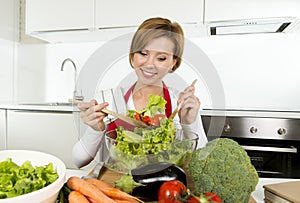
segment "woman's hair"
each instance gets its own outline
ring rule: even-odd
[[[177,62],[172,69],[173,73],[180,65],[182,60],[181,58],[183,53],[184,43],[184,34],[182,29],[180,25],[176,22],[171,22],[169,19],[157,17],[155,18],[150,18],[144,21],[138,28],[138,29],[134,35],[131,44],[129,58],[130,63],[133,68],[132,62],[134,54],[144,49],[147,44],[154,39],[161,37],[166,37],[172,40],[174,44],[174,51],[173,49],[174,56],[173,54],[174,59],[177,59]]]

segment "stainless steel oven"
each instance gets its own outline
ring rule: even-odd
[[[260,177],[292,178],[300,178],[300,119],[288,118],[267,117],[235,116],[218,116],[202,115],[203,123],[206,132],[209,140],[211,140],[217,137],[226,137],[234,140],[244,147],[251,159],[252,163],[255,167]]]

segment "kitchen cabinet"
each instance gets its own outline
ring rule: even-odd
[[[72,148],[79,138],[79,132],[77,118],[72,112],[67,112],[59,111],[55,112],[40,110],[7,110],[7,149],[28,149],[41,151],[52,154],[58,157],[66,164],[67,168],[75,168],[72,162]]]
[[[57,0],[23,0],[21,5],[25,7],[25,21],[26,33],[45,31],[69,30],[80,29],[89,29],[94,27],[94,0],[63,0],[65,1]]]
[[[96,0],[95,7],[95,23],[97,28],[110,27],[137,26],[146,19],[150,17],[165,17],[177,22],[182,23],[203,23],[203,10],[204,0],[193,0],[179,1],[175,3],[173,0],[166,0],[162,1],[158,0],[154,0],[146,2],[142,2],[138,0],[125,1],[119,0],[112,0],[108,1],[102,0]]]
[[[1,150],[5,149],[6,145],[6,110],[4,109],[0,109],[0,150]]]
[[[246,0],[205,0],[205,15],[204,20],[207,22],[213,21],[236,20],[256,18],[263,18],[284,17],[295,17],[300,16],[300,1],[296,0],[250,0],[252,1]]]
[[[137,0],[131,0],[130,2],[119,0],[103,1],[105,0],[66,0],[62,1],[58,0],[42,0],[42,4],[40,0],[21,0],[21,21],[20,25],[21,37],[23,32],[25,35],[30,36],[50,42],[58,42],[79,41],[86,41],[107,40],[114,37],[134,31],[139,24],[147,18],[160,16],[169,18],[180,23],[195,24],[203,23],[203,16],[204,0],[192,0],[180,1],[175,4],[172,0],[161,1],[157,0],[149,1],[149,3],[141,2]]]

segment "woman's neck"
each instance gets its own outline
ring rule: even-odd
[[[137,110],[138,110],[142,109],[146,107],[148,102],[148,98],[150,94],[156,95],[163,96],[163,85],[142,85],[137,83],[135,86],[135,87],[132,94],[134,104]]]

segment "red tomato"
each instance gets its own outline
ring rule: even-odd
[[[137,112],[134,112],[134,118],[137,120],[141,120],[141,114]]]
[[[160,126],[160,122],[162,118],[163,119],[167,117],[163,114],[156,114],[153,118],[153,125],[158,126]]]
[[[176,180],[172,180],[170,181],[164,182],[159,189],[158,196],[158,203],[181,203],[180,198],[181,200],[181,195],[187,191],[187,187],[180,181]]]
[[[197,197],[193,197],[193,196],[188,199],[187,203],[222,203],[222,201],[220,197],[214,193],[212,192],[207,192],[209,193],[205,193],[203,197],[203,195]]]
[[[220,197],[214,193],[212,192],[207,192],[209,193],[205,193],[204,195],[209,198],[210,201],[213,202],[218,203],[222,203],[222,201]]]
[[[144,116],[142,119],[143,122],[148,124],[152,124],[152,120],[151,120],[150,116]]]

